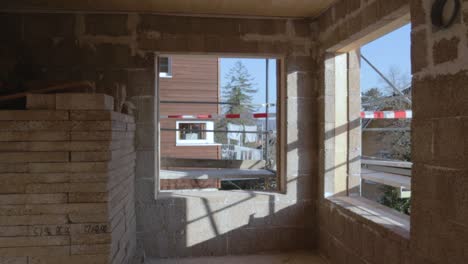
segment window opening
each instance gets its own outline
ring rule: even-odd
[[[411,162],[411,136],[410,131],[412,114],[411,91],[411,85],[410,34],[411,26],[407,25],[361,47],[361,102],[362,134],[361,185],[361,196],[373,200],[391,208],[406,214],[410,214],[410,180],[412,163]]]
[[[174,66],[171,70],[174,75],[171,79],[160,78],[158,86],[160,121],[160,190],[191,190],[195,189],[212,190],[277,190],[278,182],[278,151],[277,112],[279,112],[278,97],[278,81],[279,60],[270,58],[232,58],[204,55],[171,55],[169,65]],[[160,71],[166,70],[165,66],[161,67],[163,55],[160,59]]]
[[[202,146],[206,144],[214,144],[214,134],[213,130],[214,126],[214,121],[176,121],[176,138],[177,138],[176,142],[176,146],[184,144],[191,145],[198,145]]]
[[[172,67],[171,58],[169,57],[160,57],[159,60],[159,77],[166,78],[171,78],[172,76]]]

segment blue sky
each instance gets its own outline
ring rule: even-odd
[[[258,91],[256,95],[253,98],[253,103],[265,103],[266,99],[265,93],[266,75],[266,59],[248,58],[221,58],[220,76],[221,78],[221,87],[224,87],[228,81],[225,77],[228,72],[234,65],[237,61],[241,61],[247,69],[250,74],[254,79],[253,82]],[[275,59],[269,59],[269,103],[274,103],[276,100],[276,66]],[[260,108],[258,112],[262,112],[263,109]]]
[[[386,75],[391,67],[396,67],[400,69],[402,73],[411,76],[410,38],[411,25],[408,24],[380,38],[361,47],[361,53],[373,64]],[[373,87],[381,87],[384,85],[377,73],[365,62],[361,60],[361,90],[365,91]]]
[[[388,34],[361,47],[361,53],[369,60],[380,70],[385,74],[393,67],[397,67],[404,74],[411,76],[410,45],[410,36],[411,26],[408,24]],[[225,77],[227,72],[232,68],[236,61],[242,61],[253,78],[255,86],[259,91],[253,98],[254,103],[265,103],[265,83],[266,79],[265,68],[265,59],[243,58],[221,58],[220,76],[221,78],[221,88],[228,82]],[[373,69],[365,62],[361,60],[361,90],[365,91],[373,87],[383,87],[385,84]],[[276,64],[274,59],[270,59],[269,68],[269,99],[270,103],[276,101]]]

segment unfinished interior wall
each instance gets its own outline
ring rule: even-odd
[[[398,216],[388,214],[384,208],[366,205],[364,201],[357,201],[349,198],[324,200],[319,205],[320,224],[319,243],[321,252],[331,258],[332,263],[461,263],[467,262],[468,230],[466,223],[468,209],[465,143],[466,127],[464,117],[466,113],[467,54],[468,10],[467,2],[463,1],[462,8],[452,26],[446,29],[439,29],[432,26],[430,17],[432,0],[395,1],[375,1],[340,1],[320,17],[319,23],[322,52],[328,49],[345,51],[360,44],[358,40],[389,22],[408,11],[409,4],[411,9],[413,94],[412,153],[413,166],[412,175],[412,187],[411,230],[409,235],[404,219]],[[326,103],[327,97],[323,96],[318,101]],[[367,40],[373,39],[372,34]],[[326,151],[327,144],[322,149]]]
[[[136,222],[134,200],[134,181],[135,155],[133,143],[135,126],[133,117],[113,112],[113,98],[102,94],[54,94],[50,95],[33,95],[29,97],[28,110],[0,110],[0,262],[21,264],[60,263],[127,263],[134,253],[136,246]]]
[[[315,120],[305,117],[315,111],[312,98],[316,95],[313,81],[312,64],[310,59],[312,46],[310,29],[308,21],[298,20],[194,18],[184,17],[140,16],[138,44],[140,49],[166,52],[231,54],[268,56],[273,55],[284,57],[284,74],[281,79],[287,83],[287,99],[282,102],[287,109],[287,116],[284,124],[287,124],[287,138],[282,147],[286,153],[287,172],[285,176],[286,194],[238,191],[167,193],[162,193],[154,201],[154,172],[141,173],[137,182],[142,191],[138,201],[138,221],[139,239],[147,255],[164,257],[239,254],[263,251],[311,247],[314,242],[314,219],[315,212],[314,171],[316,163],[311,162],[316,144],[314,133]],[[154,152],[149,149],[141,154],[146,162],[141,164],[141,170],[152,166]]]
[[[137,229],[139,244],[147,256],[186,256],[235,254],[261,251],[311,247],[315,240],[316,229],[317,135],[317,121],[313,119],[317,110],[315,100],[317,93],[312,57],[313,44],[310,23],[306,20],[226,18],[209,18],[140,14],[21,13],[4,13],[0,15],[0,29],[8,38],[0,43],[2,53],[0,67],[8,73],[7,78],[13,83],[34,80],[26,85],[41,85],[55,81],[84,80],[95,81],[99,92],[111,94],[115,82],[127,85],[129,99],[136,104],[136,150],[137,154],[136,175],[136,193]],[[279,56],[284,58],[284,74],[281,78],[287,89],[282,106],[287,108],[283,128],[288,137],[281,144],[285,154],[286,171],[284,178],[285,194],[253,192],[195,192],[176,194],[165,194],[155,199],[155,122],[154,103],[155,89],[154,52],[209,53],[239,55]]]
[[[412,127],[413,149],[413,162],[412,185],[411,246],[416,263],[466,263],[468,259],[468,228],[466,219],[468,218],[468,189],[466,139],[467,130],[466,119],[468,112],[467,104],[468,64],[468,1],[462,1],[462,7],[453,25],[446,29],[435,28],[431,24],[430,17],[432,1],[426,0],[412,1],[412,41],[414,121]]]
[[[386,28],[407,23],[409,19],[409,1],[398,1],[376,0],[366,1],[354,0],[339,1],[319,17],[317,21],[320,44],[317,59],[318,75],[322,76],[320,94],[317,101],[321,108],[320,121],[321,138],[320,155],[320,180],[321,196],[346,195],[349,187],[356,183],[352,179],[353,166],[361,166],[357,163],[348,163],[348,157],[337,148],[349,144],[355,144],[348,154],[359,158],[359,141],[350,140],[353,130],[359,129],[360,125],[357,106],[360,100],[359,91],[359,59],[353,51],[387,30]],[[383,207],[371,205],[362,200],[351,198],[321,198],[319,208],[319,247],[322,254],[329,258],[332,263],[406,263],[409,259],[409,222],[407,218],[389,213]],[[339,76],[340,64],[344,64],[345,69],[340,71],[346,76]],[[350,141],[337,144],[344,135]],[[346,111],[346,104],[354,114]],[[367,210],[368,206],[373,206],[373,210]],[[346,56],[339,53],[351,52]],[[347,91],[342,87],[349,87]],[[358,168],[354,168],[358,174]]]

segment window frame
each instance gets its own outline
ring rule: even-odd
[[[287,125],[288,116],[287,105],[287,86],[286,55],[282,54],[269,54],[247,53],[228,53],[208,52],[201,54],[191,54],[187,52],[154,52],[156,65],[154,70],[156,79],[154,84],[155,94],[154,107],[155,111],[154,120],[154,131],[155,153],[154,152],[155,189],[154,196],[156,200],[164,197],[160,194],[165,193],[160,188],[161,154],[161,149],[160,96],[160,81],[164,78],[159,77],[159,58],[162,57],[187,55],[194,56],[214,55],[225,58],[266,58],[275,59],[277,67],[276,73],[277,77],[277,114],[276,118],[277,128],[277,137],[278,141],[276,145],[277,165],[276,173],[277,189],[268,191],[269,193],[288,194],[287,152],[288,154]],[[249,190],[242,190],[241,192],[253,192]]]
[[[205,132],[206,134],[206,139],[192,140],[190,140],[180,139],[180,131],[176,130],[176,146],[205,146],[222,145],[220,144],[216,144],[214,141],[214,132]],[[205,124],[206,130],[214,130],[214,121],[204,120],[177,120],[176,123],[176,129],[178,129],[180,124]]]
[[[162,58],[166,58],[167,60],[167,68],[168,68],[167,72],[162,72],[159,70],[159,76],[161,78],[171,78],[173,77],[172,70],[172,58],[169,56],[161,56],[163,57],[159,57],[159,63],[160,64],[161,64],[161,60]],[[161,68],[161,66],[159,64],[159,69]]]

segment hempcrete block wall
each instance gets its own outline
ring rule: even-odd
[[[28,104],[29,110],[0,110],[0,263],[30,264],[79,263],[127,263],[136,248],[136,221],[134,203],[134,178],[135,156],[133,143],[135,126],[133,117],[113,112],[113,98],[102,94],[59,94],[55,95],[33,95],[28,98],[47,98],[56,104],[42,104],[43,100],[31,100]]]
[[[12,79],[19,74],[22,80],[34,80],[36,86],[56,81],[87,80],[96,82],[98,91],[109,94],[115,82],[127,85],[128,98],[136,104],[136,197],[137,229],[139,244],[148,256],[181,256],[218,255],[254,252],[269,249],[311,248],[316,241],[317,149],[317,81],[312,57],[315,45],[308,20],[210,18],[137,14],[109,14],[61,13],[4,13],[0,15],[0,28],[2,32],[0,67]],[[209,53],[226,54],[275,55],[284,57],[285,72],[284,81],[287,85],[287,99],[284,105],[287,109],[287,139],[284,143],[287,167],[287,194],[239,192],[221,192],[217,195],[198,193],[187,195],[166,195],[164,199],[155,200],[154,154],[155,144],[154,101],[155,91],[154,52],[187,52],[197,54]]]
[[[412,127],[413,146],[412,151],[414,164],[412,178],[413,193],[411,222],[411,247],[415,263],[468,263],[468,173],[467,153],[468,113],[468,1],[462,1],[462,8],[454,24],[449,28],[444,30],[435,28],[431,25],[430,18],[432,0],[414,0],[411,7],[412,17],[413,107],[414,117]]]
[[[468,229],[466,222],[468,215],[466,137],[467,129],[465,117],[467,113],[468,55],[468,1],[462,1],[462,9],[453,26],[444,30],[433,28],[430,19],[432,0],[394,1],[340,1],[318,19],[322,55],[325,50],[338,44],[355,41],[388,22],[388,18],[395,18],[408,11],[410,6],[412,29],[412,71],[413,75],[412,88],[413,113],[412,128],[412,159],[414,164],[412,174],[412,205],[410,234],[399,233],[367,220],[337,204],[324,199],[319,206],[320,236],[319,240],[320,250],[323,254],[330,257],[332,263],[468,263]],[[324,111],[325,96],[319,99]],[[324,59],[319,57],[319,63],[323,63]]]
[[[333,80],[325,79],[325,75],[334,76],[335,65],[331,55],[327,54],[327,50],[336,50],[347,46],[409,12],[409,0],[403,0],[343,0],[338,2],[319,17],[316,22],[320,42],[317,51],[317,73],[320,79],[321,86],[317,102],[320,107],[319,126],[321,131],[320,136],[320,180],[319,186],[322,198],[325,193],[333,192],[334,181],[343,179],[334,174],[335,169],[328,169],[342,167],[341,162],[327,156],[336,151],[332,140],[343,132],[342,128],[336,126],[334,118],[325,119],[325,116],[329,117],[330,109],[335,108],[334,102],[337,95],[326,91],[325,85],[334,86]],[[409,233],[402,230],[384,227],[385,221],[373,222],[360,215],[370,215],[364,211],[358,210],[350,210],[349,204],[336,202],[321,198],[319,204],[319,235],[318,244],[321,253],[330,259],[331,263],[406,263],[410,260],[409,245]]]

